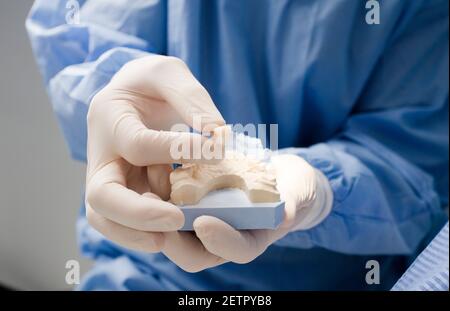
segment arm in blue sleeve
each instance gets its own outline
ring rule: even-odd
[[[46,85],[53,107],[63,131],[73,158],[86,161],[86,116],[91,98],[108,83],[112,76],[128,61],[152,53],[163,53],[165,48],[165,3],[153,0],[127,1],[123,0],[113,1],[102,0],[76,1],[77,6],[66,6],[70,1],[61,0],[55,1],[38,0],[34,4],[25,23],[35,56]],[[68,14],[79,15],[80,24],[72,23]]]
[[[308,248],[318,246],[334,251],[351,254],[409,254],[413,253],[432,226],[446,221],[446,217],[441,207],[448,204],[448,65],[448,1],[439,6],[435,0],[411,20],[409,27],[389,45],[372,74],[351,115],[341,131],[329,141],[306,148],[285,150],[303,157],[327,176],[334,193],[334,202],[332,212],[321,224],[309,230],[292,232],[276,243],[281,246]]]

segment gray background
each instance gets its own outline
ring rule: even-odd
[[[0,284],[19,289],[34,290],[71,289],[65,282],[65,262],[70,259],[80,260],[82,273],[87,271],[89,263],[81,259],[76,245],[75,222],[80,205],[85,171],[84,165],[71,160],[61,132],[44,89],[43,83],[34,60],[24,24],[26,16],[32,4],[32,0],[0,0],[0,188]]]

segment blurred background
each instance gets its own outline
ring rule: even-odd
[[[79,260],[82,274],[87,271],[90,263],[81,257],[76,244],[75,223],[83,194],[85,169],[84,164],[71,160],[56,119],[34,60],[25,28],[25,19],[32,4],[32,0],[9,1],[1,0],[0,5],[0,84],[0,249],[0,286],[16,289],[31,290],[57,290],[72,289],[65,281],[66,262],[71,259]]]

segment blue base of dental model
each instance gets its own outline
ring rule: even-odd
[[[216,217],[229,224],[234,228],[239,230],[262,229],[275,229],[282,223],[284,216],[284,202],[254,203],[249,200],[244,192],[238,189],[225,189],[211,192],[203,198],[198,204],[179,206],[185,217],[185,223],[181,231],[193,231],[193,221],[198,217],[205,215]]]

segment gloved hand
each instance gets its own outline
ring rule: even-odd
[[[192,147],[205,142],[206,138],[199,134],[167,131],[175,124],[184,123],[194,127],[198,132],[209,126],[209,131],[225,123],[207,92],[192,75],[187,67],[181,60],[171,57],[152,55],[129,62],[114,76],[110,83],[95,95],[91,102],[87,118],[88,134],[87,156],[88,160],[86,183],[86,205],[87,219],[92,226],[112,241],[132,249],[151,252],[160,251],[164,243],[164,232],[177,230],[182,227],[184,220],[182,212],[174,205],[165,201],[169,198],[170,190],[169,176],[171,169],[169,163],[199,161],[193,158],[182,160],[174,159],[171,153],[171,146],[184,142]],[[193,117],[201,117],[199,124],[194,124]]]
[[[166,233],[166,241],[163,251],[171,260],[186,271],[195,272],[230,261],[237,263],[247,263],[253,260],[265,251],[267,247],[291,231],[308,229],[318,224],[330,213],[333,199],[332,191],[327,179],[321,172],[314,168],[301,158],[295,155],[286,154],[272,157],[272,161],[276,174],[277,184],[281,197],[285,202],[285,220],[277,230],[236,230],[224,222],[214,217],[208,216],[198,217],[194,222],[194,226],[196,237],[191,233],[183,232],[174,232]]]

